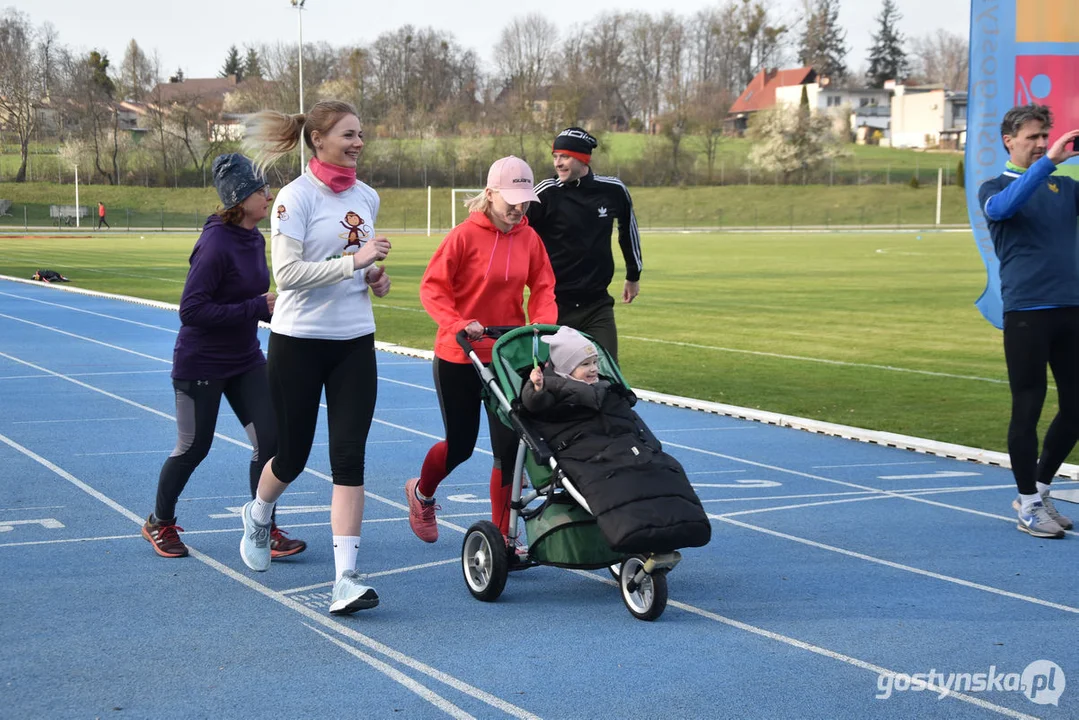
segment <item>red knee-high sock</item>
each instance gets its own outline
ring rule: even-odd
[[[492,510],[492,522],[497,525],[504,536],[508,535],[509,515],[509,508],[511,497],[511,484],[503,485],[501,469],[493,467],[490,480],[490,491]]]
[[[439,484],[446,476],[447,441],[440,441],[429,449],[422,466],[418,488],[419,492],[426,497],[433,497]]]

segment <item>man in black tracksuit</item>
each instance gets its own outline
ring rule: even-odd
[[[598,144],[595,138],[581,128],[571,127],[559,133],[553,144],[552,153],[557,176],[539,183],[534,189],[542,202],[531,204],[528,210],[529,224],[538,232],[546,247],[556,279],[555,291],[558,308],[558,323],[572,327],[591,336],[617,361],[617,334],[613,309],[614,301],[607,290],[614,276],[614,261],[611,240],[614,220],[618,219],[620,244],[626,267],[626,279],[622,295],[622,303],[631,303],[638,294],[642,264],[639,233],[629,192],[621,181],[613,177],[595,175],[590,168],[591,152]]]

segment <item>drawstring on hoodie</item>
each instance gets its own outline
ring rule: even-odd
[[[496,255],[498,242],[501,237],[500,231],[496,229],[496,233],[495,242],[492,248],[491,254],[487,268],[484,274],[484,280],[488,277]],[[508,281],[509,277],[509,270],[512,256],[513,234],[511,233],[507,235],[510,242],[505,265],[504,274],[504,281]]]
[[[483,279],[487,278],[490,272],[491,266],[492,266],[501,232],[496,229],[496,233],[495,242],[493,246],[486,271],[485,271]]]

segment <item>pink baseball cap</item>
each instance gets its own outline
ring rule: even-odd
[[[490,168],[487,180],[487,187],[498,191],[506,202],[513,205],[525,202],[541,202],[534,190],[534,176],[528,164],[523,160],[514,156],[508,156],[495,161]]]

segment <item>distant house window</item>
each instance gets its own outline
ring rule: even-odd
[[[967,109],[966,105],[953,104],[953,120],[966,120],[966,113]]]
[[[861,107],[865,107],[869,105],[870,103],[870,99],[865,97],[861,97],[863,98],[860,98],[860,102],[859,106]]]
[[[829,95],[827,98],[827,107],[837,107],[841,105],[841,98],[837,96],[833,96]]]

